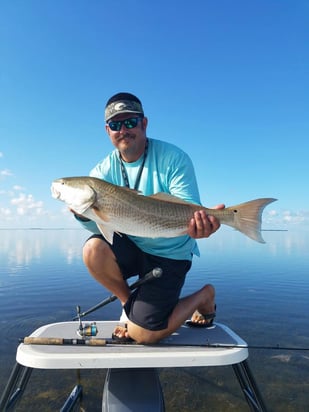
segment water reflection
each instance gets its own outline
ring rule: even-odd
[[[65,258],[66,264],[71,264],[75,260],[80,258],[83,243],[88,237],[89,233],[81,229],[71,230],[0,230],[0,261],[12,274],[28,266],[34,261],[38,261],[52,253],[58,253]],[[225,256],[259,256],[261,255],[275,257],[302,255],[307,251],[309,238],[309,232],[266,231],[262,233],[267,244],[261,244],[257,243],[237,232],[229,229],[222,228],[216,235],[208,239],[199,240],[199,245],[201,252],[201,260],[210,253],[220,255],[224,252]]]
[[[38,262],[43,259],[45,260],[58,254],[65,258],[65,263],[71,264],[76,260],[80,260],[82,244],[87,237],[87,233],[83,230],[26,230],[0,230],[0,264],[2,268],[11,274],[15,274],[26,269],[34,262]]]
[[[215,236],[199,241],[200,248],[203,253],[209,251],[215,251],[219,253],[223,252],[232,255],[236,254],[241,257],[243,254],[258,255],[269,255],[273,257],[277,257],[295,254],[303,255],[308,249],[309,231],[263,231],[263,237],[266,243],[262,244],[255,242],[236,231],[222,227],[216,234]]]
[[[184,286],[184,294],[192,293],[207,282],[213,283],[217,291],[217,320],[228,325],[250,344],[273,345],[279,343],[291,346],[309,346],[309,317],[308,306],[309,281],[308,276],[309,259],[308,248],[309,232],[262,232],[267,244],[259,244],[232,230],[222,228],[215,236],[199,241],[202,258],[196,258]],[[25,336],[43,324],[72,319],[77,303],[85,310],[110,295],[90,277],[81,259],[82,246],[88,234],[85,230],[0,230],[0,364],[0,394],[12,368],[19,337]],[[304,410],[309,401],[305,391],[309,380],[308,374],[309,360],[307,354],[278,352],[252,352],[250,356],[251,364],[272,411]],[[169,411],[180,411],[172,406],[177,392],[183,410],[202,410],[190,409],[199,396],[203,405],[210,400],[204,398],[211,393],[213,397],[209,410],[220,410],[223,394],[227,405],[231,400],[231,393],[225,388],[217,387],[212,383],[221,380],[216,371],[207,371],[208,380],[204,377],[205,371],[189,370],[164,372],[163,381]],[[94,313],[89,319],[114,319],[120,315],[120,304],[115,302]],[[198,388],[194,397],[181,389],[178,393],[175,382],[181,381],[181,374],[186,376],[187,386]],[[36,400],[31,394],[26,405],[19,410],[35,410],[40,401],[40,395]],[[236,395],[235,411],[247,410],[247,406],[242,407]],[[100,403],[99,395],[94,394],[86,402]],[[42,379],[36,382],[37,393],[44,390]],[[62,375],[59,371],[59,386],[63,384]],[[54,380],[50,383],[46,377],[47,387],[55,384]],[[54,402],[54,394],[50,394],[50,402]]]

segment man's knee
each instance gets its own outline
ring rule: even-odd
[[[213,285],[209,284],[206,285],[201,288],[199,292],[200,293],[205,297],[203,298],[207,300],[210,299],[214,299],[215,297],[215,289]]]
[[[215,296],[215,289],[213,285],[209,284],[204,288],[206,288],[209,295],[212,300]]]
[[[84,244],[83,251],[83,258],[85,265],[89,267],[93,262],[107,254],[110,249],[108,245],[105,242],[98,238],[91,238]]]

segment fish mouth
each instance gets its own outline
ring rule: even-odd
[[[58,199],[60,198],[60,191],[56,189],[55,184],[54,182],[51,186],[51,193],[53,198]]]

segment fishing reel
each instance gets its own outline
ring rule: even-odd
[[[80,306],[78,306],[76,307],[77,313],[77,318],[79,322],[79,326],[76,332],[77,332],[77,335],[83,338],[86,337],[96,336],[98,332],[98,329],[96,325],[96,322],[87,323],[83,324],[81,320]]]

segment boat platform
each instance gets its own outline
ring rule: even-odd
[[[45,325],[34,331],[30,336],[34,338],[61,338],[72,344],[28,344],[22,343],[17,347],[16,363],[0,401],[0,410],[5,412],[14,410],[26,387],[33,369],[108,369],[102,395],[102,412],[165,412],[164,400],[158,375],[157,368],[224,366],[231,365],[250,409],[257,412],[266,412],[267,410],[247,361],[249,354],[246,342],[225,325],[218,323],[209,328],[190,328],[184,325],[169,337],[154,345],[124,344],[115,343],[111,339],[112,332],[119,321],[96,321],[97,334],[95,337],[85,338],[83,343],[77,333],[79,322],[73,321]],[[76,385],[62,407],[61,412],[74,411],[82,395],[82,389],[81,385]],[[89,344],[92,339],[102,340],[102,345],[96,346]]]

